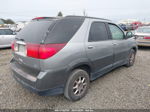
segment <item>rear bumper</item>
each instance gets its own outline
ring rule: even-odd
[[[12,73],[17,82],[18,82],[24,87],[35,93],[37,93],[39,95],[51,95],[62,94],[64,91],[64,86],[66,82],[67,79],[65,70],[66,70],[65,68],[61,69],[53,70],[49,70],[44,72],[40,72],[36,77],[34,75],[34,77],[29,74],[28,74],[21,70],[18,70],[13,63],[12,61],[10,65],[12,72]]]
[[[62,94],[63,92],[63,87],[62,86],[58,87],[45,90],[41,90],[37,89],[30,85],[25,82],[19,78],[14,74],[13,75],[14,79],[25,88],[32,92],[41,96],[46,96],[53,95]]]
[[[138,46],[150,46],[150,42],[138,42]]]

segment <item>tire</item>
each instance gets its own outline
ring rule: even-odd
[[[129,67],[130,67],[134,65],[136,53],[134,49],[131,49],[129,55],[128,61],[126,65],[124,66]]]
[[[84,97],[87,93],[89,86],[90,81],[89,79],[89,75],[85,70],[79,69],[75,69],[70,75],[70,76],[66,84],[65,91],[64,90],[64,95],[68,100],[75,101],[79,100]]]

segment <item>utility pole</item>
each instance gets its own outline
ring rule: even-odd
[[[83,16],[87,16],[86,10],[84,8],[83,12]]]

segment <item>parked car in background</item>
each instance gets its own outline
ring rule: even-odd
[[[128,20],[123,20],[119,21],[119,26],[123,27],[121,28],[125,30],[123,31],[129,31],[137,29],[139,26],[142,26],[142,23],[140,21],[132,19],[126,19]]]
[[[0,48],[4,48],[11,47],[11,44],[13,40],[14,40],[16,35],[15,34],[11,29],[7,28],[0,28]]]
[[[132,24],[119,24],[119,26],[125,31],[129,31],[134,30],[138,27],[136,25]]]
[[[139,27],[135,32],[136,40],[138,44],[138,46],[150,46],[150,26],[142,26],[144,27]]]
[[[133,30],[136,30],[137,28],[142,26],[143,24],[139,21],[134,21],[136,22],[132,22],[131,24],[133,28]]]
[[[125,31],[127,31],[127,27],[126,24],[117,24]]]
[[[81,16],[69,16],[59,19],[49,19],[39,18],[35,19],[19,32],[13,44],[12,43],[13,58],[10,63],[14,78],[21,84],[25,87],[36,93],[40,95],[45,95],[64,94],[67,99],[74,101],[78,100],[85,96],[88,90],[90,82],[94,80],[115,68],[124,65],[128,66],[128,67],[133,65],[135,60],[135,56],[137,51],[137,47],[135,39],[131,38],[133,36],[132,33],[127,32],[126,35],[121,28],[109,20],[98,18],[87,17]]]

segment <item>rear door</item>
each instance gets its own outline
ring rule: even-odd
[[[102,74],[110,70],[112,66],[113,62],[113,45],[112,41],[109,37],[105,23],[97,21],[93,21],[92,20],[90,29],[89,33],[88,40],[86,43],[86,47],[87,55],[89,59],[92,63],[94,68],[94,72],[98,74],[93,75],[95,76],[93,77],[97,77]]]
[[[114,67],[119,66],[125,63],[126,60],[128,56],[129,50],[128,43],[128,39],[125,39],[125,35],[124,32],[116,25],[111,23],[109,24],[108,25],[108,26],[111,36],[113,40],[114,57],[114,63],[113,65]]]

